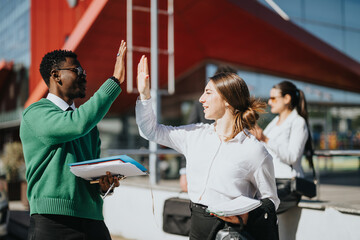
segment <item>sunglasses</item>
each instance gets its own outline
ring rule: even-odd
[[[55,70],[69,70],[75,72],[78,76],[79,77],[83,76],[86,77],[86,71],[79,66],[80,67],[72,68],[59,68]]]
[[[277,98],[282,98],[282,96],[278,96],[274,97],[269,97],[269,101],[271,101],[275,103]]]

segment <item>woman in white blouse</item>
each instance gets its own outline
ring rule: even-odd
[[[283,81],[272,88],[270,92],[270,97],[268,103],[271,108],[271,112],[278,115],[268,125],[263,131],[256,125],[256,130],[252,132],[258,139],[266,143],[266,147],[273,157],[276,178],[278,186],[284,183],[282,179],[289,179],[295,177],[303,177],[304,173],[301,164],[301,159],[304,154],[304,150],[312,153],[311,139],[308,128],[308,115],[306,102],[304,93],[300,90],[292,83],[288,81]],[[280,239],[295,239],[296,230],[300,218],[301,210],[297,205],[302,196],[296,193],[291,193],[285,189],[279,187],[278,194],[281,201],[280,205],[278,209],[278,213],[283,213],[278,216],[279,220],[279,225]]]
[[[277,196],[272,158],[263,145],[257,141],[255,137],[250,134],[248,130],[253,128],[259,116],[258,112],[263,110],[265,104],[251,98],[246,84],[238,75],[231,73],[223,73],[216,75],[210,79],[200,100],[204,108],[205,118],[215,120],[215,124],[194,124],[177,127],[167,126],[157,123],[153,112],[150,93],[147,58],[143,55],[138,66],[138,89],[140,96],[136,104],[136,119],[141,135],[147,139],[172,148],[185,155],[187,162],[186,166],[188,185],[188,192],[191,202],[192,217],[191,224],[190,239],[214,239],[219,226],[225,221],[235,224],[250,222],[249,214],[245,213],[238,216],[216,217],[206,212],[206,207],[217,205],[240,197],[245,198],[269,199],[275,211],[279,203]],[[262,239],[275,239],[268,236]]]

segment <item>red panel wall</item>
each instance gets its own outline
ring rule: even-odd
[[[39,72],[39,66],[43,56],[48,52],[57,49],[61,49],[66,40],[67,36],[69,36],[76,25],[92,1],[93,0],[78,0],[77,6],[73,8],[70,8],[66,0],[31,0],[31,63],[29,77],[29,92],[31,93],[34,89],[39,81],[43,81]]]

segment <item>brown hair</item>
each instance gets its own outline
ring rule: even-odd
[[[267,105],[263,102],[250,96],[248,88],[244,80],[236,74],[227,72],[222,72],[210,78],[213,82],[217,90],[226,102],[233,108],[235,117],[234,124],[234,130],[232,136],[227,140],[231,139],[246,128],[249,130],[253,129],[256,123],[259,118],[259,113],[263,113],[266,106]]]

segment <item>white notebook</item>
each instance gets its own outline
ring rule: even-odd
[[[147,169],[139,163],[133,159],[125,155],[118,155],[120,156],[115,156],[80,162],[70,164],[70,171],[75,175],[79,177],[83,178],[87,180],[94,180],[99,178],[105,175],[108,170],[112,175],[120,175],[128,177],[131,176],[143,175],[147,174]]]
[[[240,196],[240,197],[217,204],[212,206],[208,206],[207,212],[213,213],[219,216],[226,216],[224,217],[230,216],[241,215],[249,212],[255,209],[261,205],[261,201],[259,200],[243,196]]]

